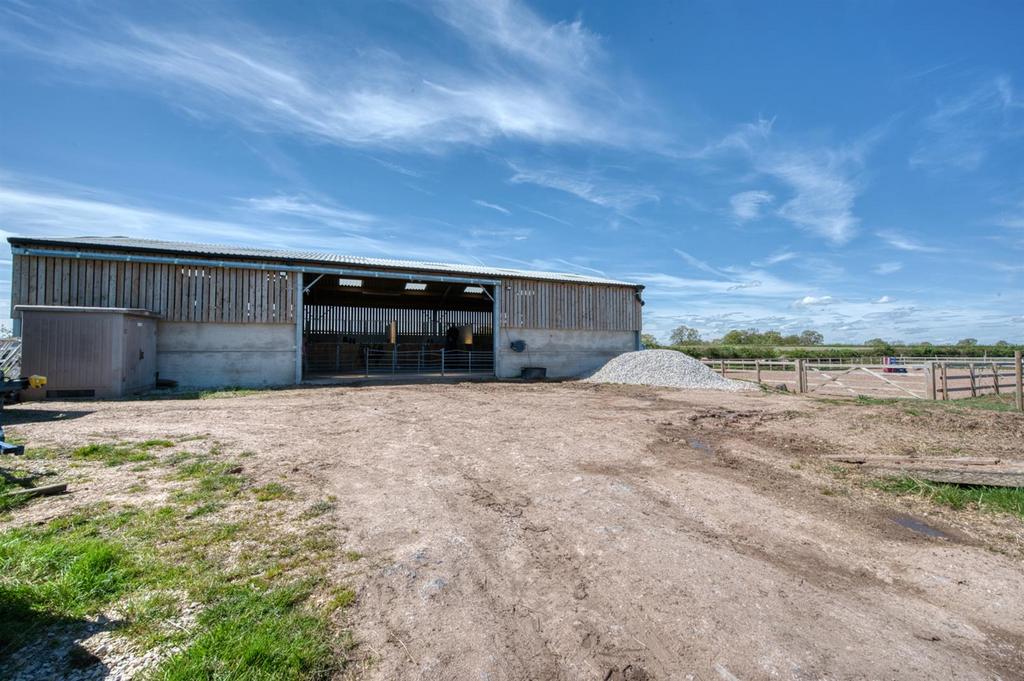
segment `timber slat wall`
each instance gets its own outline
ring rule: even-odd
[[[12,305],[54,305],[145,308],[170,321],[249,323],[295,323],[294,276],[271,269],[258,270],[49,257],[17,255],[13,257]],[[641,330],[641,306],[633,287],[506,278],[501,284],[501,325],[506,328],[629,331]]]
[[[286,272],[244,269],[44,257],[15,255],[12,264],[12,305],[42,305],[139,308],[152,311],[171,321],[250,323],[294,323],[294,279]]]
[[[584,330],[637,331],[641,329],[641,305],[633,288],[621,286],[565,283],[530,280],[509,279],[502,282],[501,324],[507,328],[571,329]]]

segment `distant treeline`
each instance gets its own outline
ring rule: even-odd
[[[756,345],[703,344],[660,346],[678,350],[697,358],[720,359],[830,358],[847,359],[866,357],[897,356],[920,357],[1011,357],[1015,350],[1024,350],[1023,345],[903,345],[837,346],[787,347]]]

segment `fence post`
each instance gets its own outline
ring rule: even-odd
[[[761,360],[757,359],[755,362],[756,377],[756,381],[759,385],[761,382]]]
[[[369,378],[370,374],[369,361],[369,348],[364,348],[365,372],[366,377]]]
[[[806,392],[806,380],[804,370],[804,359],[796,359],[795,364],[797,376],[797,392],[802,393]]]
[[[725,360],[723,359],[721,360],[720,361],[720,374],[724,377],[726,374],[726,367]]]
[[[472,350],[471,350],[467,352],[468,356],[468,371],[471,375],[472,371]]]
[[[396,370],[397,356],[397,344],[394,344],[392,351],[392,374],[395,374]]]
[[[1000,371],[996,363],[994,361],[991,366],[993,375],[993,384],[994,392],[997,396],[1000,395]]]
[[[935,371],[936,363],[933,361],[928,361],[925,366],[925,386],[926,398],[930,400],[936,400],[936,382]]]
[[[1024,371],[1022,371],[1022,351],[1018,350],[1014,354],[1015,373],[1016,381],[1016,406],[1018,411],[1024,411]]]
[[[441,349],[441,376],[444,377],[445,375],[445,349]]]
[[[975,378],[974,365],[973,363],[968,363],[969,374],[971,395],[973,397],[977,397],[976,382]]]
[[[948,381],[947,362],[942,362],[940,366],[941,376],[942,400],[948,400]]]

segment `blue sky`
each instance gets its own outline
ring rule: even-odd
[[[893,340],[1024,339],[1024,4],[1009,2],[786,2],[530,3],[494,1],[266,3],[29,2],[0,0],[0,231],[20,235],[125,235],[596,273],[646,283],[645,330],[663,337],[680,322],[714,337],[731,328],[819,329],[832,342],[854,342],[877,336]],[[9,297],[10,255],[0,257],[0,296]]]

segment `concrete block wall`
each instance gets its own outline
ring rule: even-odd
[[[290,324],[246,324],[177,322],[159,321],[157,335],[157,368],[160,378],[176,380],[181,387],[207,388],[231,386],[250,387],[265,387],[295,384],[295,326]]]
[[[598,368],[613,357],[636,349],[637,335],[632,331],[601,331],[534,329],[502,329],[501,333],[496,372],[499,378],[519,377],[521,367],[530,366],[546,367],[548,378],[569,378],[582,376]],[[526,341],[526,350],[520,354],[511,350],[510,345],[515,340]]]

